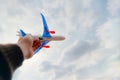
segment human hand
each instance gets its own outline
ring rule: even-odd
[[[24,37],[20,37],[18,41],[18,45],[21,49],[23,53],[24,59],[28,59],[32,57],[34,53],[35,50],[39,47],[40,47],[41,43],[42,42],[38,41],[40,40],[34,37],[30,34],[28,34]]]

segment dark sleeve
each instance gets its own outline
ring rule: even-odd
[[[12,72],[22,64],[23,60],[23,55],[21,49],[17,46],[19,45],[13,44],[8,44],[6,45],[0,45],[0,50],[3,55],[8,63],[11,70],[11,72]]]

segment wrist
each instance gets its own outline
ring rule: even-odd
[[[18,45],[20,48],[22,52],[24,59],[28,59],[32,57],[33,56],[33,52],[30,48],[25,46],[26,45],[19,45],[18,43]]]

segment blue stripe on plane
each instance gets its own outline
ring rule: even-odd
[[[51,37],[50,33],[49,32],[48,26],[45,19],[44,15],[41,13],[41,15],[43,23],[44,31],[42,37]]]
[[[34,51],[34,55],[35,54],[42,49],[42,47],[46,45],[48,42],[49,41],[44,41],[46,42],[43,42],[41,46],[39,48]]]
[[[49,31],[45,18],[43,14],[41,12],[41,15],[43,23],[44,31],[42,37],[47,37],[48,38],[52,37],[49,32]],[[46,45],[48,42],[49,44],[49,41],[45,41],[43,42],[42,43],[42,44],[39,48],[34,51],[34,55],[35,54],[42,49],[42,47]],[[22,29],[20,29],[20,33],[23,38],[26,34]]]
[[[20,29],[20,33],[23,38],[26,34],[22,29]]]
[[[43,23],[44,31],[42,37],[48,37],[48,38],[52,37],[49,32],[48,26],[44,16],[41,12],[42,21]],[[41,43],[43,44],[36,50],[35,50],[34,54],[35,54],[42,49],[42,47],[49,43],[49,41],[45,41]]]

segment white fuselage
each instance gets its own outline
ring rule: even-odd
[[[43,37],[43,40],[48,41],[58,41],[65,40],[65,37],[61,36],[52,36],[51,38]]]

